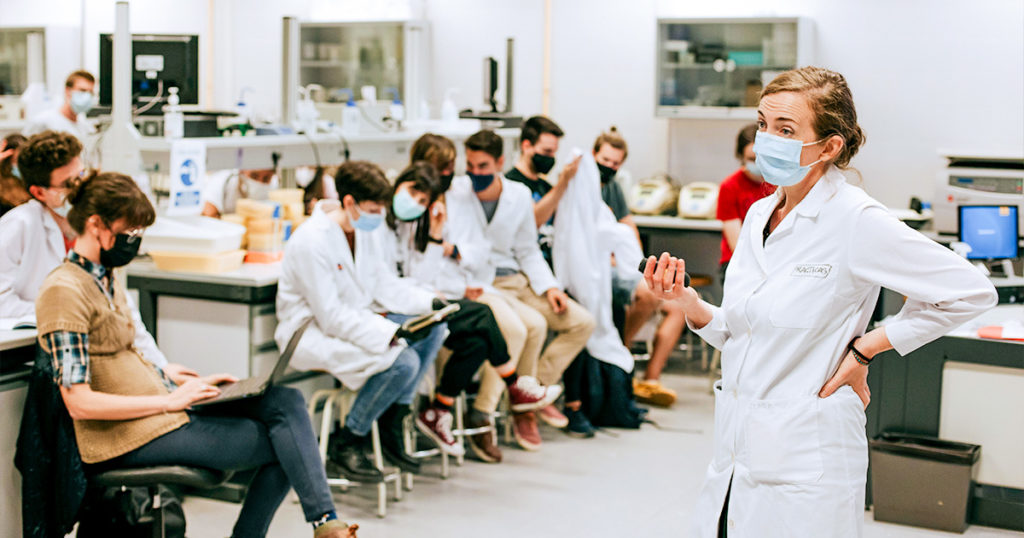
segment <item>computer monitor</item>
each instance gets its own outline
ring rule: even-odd
[[[958,206],[959,241],[971,246],[971,251],[967,256],[969,260],[1001,260],[1018,258],[1018,215],[1019,207],[1010,205],[980,205],[976,206]]]
[[[132,34],[132,104],[137,108],[150,103],[157,94],[161,81],[164,85],[161,100],[145,111],[152,114],[161,114],[170,86],[179,88],[180,103],[198,105],[199,98],[198,35],[155,35]],[[99,105],[112,106],[112,93],[113,38],[111,34],[100,34],[100,83]]]

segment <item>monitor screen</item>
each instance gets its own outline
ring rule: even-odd
[[[162,90],[160,101],[147,110],[153,114],[160,114],[165,103],[169,87],[179,87],[180,104],[199,104],[198,35],[148,35],[132,34],[132,102],[135,107],[147,104]],[[100,60],[99,103],[103,106],[110,106],[112,101],[112,60],[113,42],[111,34],[100,34]]]
[[[969,245],[972,250],[968,255],[968,259],[1009,259],[1016,258],[1018,254],[1018,206],[994,205],[992,206],[959,206],[959,240]]]

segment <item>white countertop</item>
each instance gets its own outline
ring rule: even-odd
[[[0,351],[1,351],[34,345],[37,337],[37,331],[34,329],[20,329],[16,330],[0,330]]]
[[[713,219],[688,219],[672,216],[665,216],[633,215],[633,219],[638,227],[670,229],[708,231],[721,231],[722,227],[721,221]]]
[[[971,321],[950,332],[947,336],[980,340],[1011,342],[1019,343],[1024,346],[1024,342],[1020,342],[1009,340],[982,339],[977,334],[977,330],[982,327],[993,325],[997,325],[1007,321],[1015,319],[1020,321],[1024,321],[1024,304],[1008,305],[999,305],[988,311]]]
[[[178,272],[171,272],[158,269],[152,261],[147,259],[137,259],[126,267],[128,276],[170,279],[179,280],[185,282],[193,282],[258,287],[277,284],[281,273],[281,263],[261,264],[244,264],[237,270],[223,273],[213,274]]]

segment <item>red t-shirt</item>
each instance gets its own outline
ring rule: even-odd
[[[757,183],[749,179],[742,167],[721,183],[717,203],[716,218],[722,221],[740,218],[741,224],[752,204],[758,200],[775,192],[775,186],[765,182]],[[721,244],[721,253],[720,264],[724,264],[730,260],[733,253],[728,244],[723,233]]]

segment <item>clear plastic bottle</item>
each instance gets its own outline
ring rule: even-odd
[[[177,87],[172,87],[168,89],[169,95],[167,99],[167,104],[164,108],[164,134],[165,138],[170,140],[184,138],[184,114],[180,105]]]
[[[348,93],[348,99],[342,113],[342,120],[341,131],[344,136],[351,136],[358,135],[360,131],[361,118],[361,114],[355,101],[353,93],[350,89],[344,89],[340,91]]]

